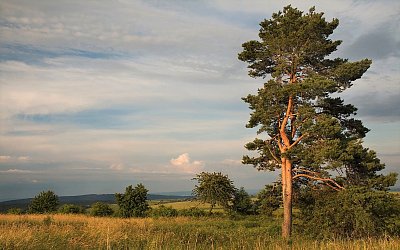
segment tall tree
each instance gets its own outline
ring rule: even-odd
[[[292,224],[292,209],[293,183],[295,179],[302,180],[306,179],[326,185],[338,190],[343,189],[341,183],[329,177],[328,170],[344,165],[338,160],[350,141],[359,141],[368,131],[361,122],[351,117],[358,110],[352,105],[346,104],[338,97],[332,97],[332,93],[338,93],[352,86],[353,81],[360,78],[370,65],[372,60],[365,59],[357,62],[350,62],[346,59],[337,58],[333,59],[327,57],[342,43],[338,40],[334,41],[328,38],[339,24],[338,18],[327,22],[321,13],[316,13],[314,7],[305,13],[289,5],[277,13],[273,14],[271,19],[265,20],[260,23],[261,28],[259,33],[260,41],[253,40],[242,44],[243,50],[238,56],[239,59],[249,64],[249,76],[254,77],[267,77],[271,78],[258,91],[257,95],[249,95],[243,99],[249,106],[252,111],[247,127],[259,127],[258,134],[266,133],[269,137],[262,139],[256,139],[245,146],[248,150],[258,151],[259,156],[243,156],[243,163],[252,165],[260,170],[270,170],[281,169],[282,193],[284,212],[284,218],[282,226],[282,236],[286,238],[290,237]]]
[[[216,204],[221,205],[225,209],[229,209],[230,204],[232,201],[236,192],[236,188],[234,187],[233,182],[229,179],[227,175],[223,175],[221,172],[215,173],[203,172],[199,174],[193,179],[198,181],[198,183],[193,190],[193,194],[201,201],[210,203],[210,208],[209,212],[211,213]]]

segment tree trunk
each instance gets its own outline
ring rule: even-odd
[[[286,158],[282,158],[282,184],[283,206],[283,215],[284,215],[282,227],[282,237],[285,239],[289,239],[291,235],[292,223],[292,167],[291,162],[290,160]]]

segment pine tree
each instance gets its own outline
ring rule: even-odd
[[[359,142],[368,131],[359,120],[353,118],[357,110],[352,104],[345,104],[341,98],[332,96],[332,94],[341,92],[352,86],[352,82],[360,78],[370,66],[371,60],[366,59],[356,62],[350,62],[346,59],[328,57],[342,42],[328,39],[339,24],[338,18],[327,22],[321,13],[316,13],[314,7],[305,13],[289,5],[277,13],[273,14],[271,19],[265,20],[260,23],[259,41],[252,40],[243,44],[243,51],[238,55],[239,59],[249,64],[249,76],[254,77],[270,78],[256,95],[249,95],[243,99],[252,111],[247,127],[251,128],[258,127],[258,134],[268,134],[263,140],[258,138],[244,146],[249,150],[257,151],[259,156],[243,156],[243,163],[252,165],[260,170],[270,170],[281,169],[282,192],[284,212],[284,219],[282,227],[282,237],[287,238],[291,236],[292,216],[293,184],[295,180],[317,182],[337,190],[344,189],[341,179],[331,179],[328,170],[344,167],[343,153],[351,143]]]

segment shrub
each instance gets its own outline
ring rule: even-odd
[[[181,216],[198,217],[202,217],[207,215],[209,214],[205,211],[199,208],[195,207],[192,207],[188,209],[183,209],[178,211],[178,214]]]
[[[112,208],[107,204],[100,202],[95,202],[91,207],[90,211],[90,215],[95,216],[101,216],[99,217],[109,216],[113,214],[114,212]]]
[[[11,208],[7,210],[7,214],[12,214],[19,215],[23,213],[23,212],[21,208]]]
[[[307,190],[302,192],[300,199],[300,221],[303,231],[314,237],[325,238],[350,237],[356,237],[377,236],[385,234],[392,235],[400,235],[400,224],[398,220],[400,212],[400,201],[395,199],[393,195],[387,192],[381,191],[372,191],[365,188],[350,188],[346,190],[338,192],[332,191],[325,191],[321,192]]]
[[[33,199],[30,204],[28,209],[29,213],[47,213],[55,211],[59,203],[59,201],[58,197],[54,192],[49,190],[50,191],[43,191],[33,198]]]
[[[282,189],[281,185],[277,184],[273,184],[275,185],[266,185],[264,189],[260,191],[257,195],[257,200],[255,203],[255,207],[256,212],[263,215],[272,216],[273,212],[279,208],[282,203],[282,197],[281,195]]]
[[[60,207],[59,207],[58,211],[59,213],[68,214],[77,214],[84,213],[84,208],[78,205],[72,204],[65,204]]]
[[[165,205],[160,205],[159,207],[151,209],[150,212],[150,216],[153,217],[174,217],[178,216],[178,211],[175,209],[171,207],[163,206]]]
[[[231,209],[233,212],[245,215],[246,214],[254,214],[254,208],[253,203],[250,198],[249,194],[245,191],[243,187],[242,187],[238,190],[236,190],[232,204]]]

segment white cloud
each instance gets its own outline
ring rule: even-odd
[[[115,163],[111,165],[110,166],[109,168],[113,170],[120,171],[125,169],[125,165],[121,163]]]
[[[20,156],[16,159],[19,161],[29,161],[31,158],[27,156]]]
[[[290,2],[256,0],[250,2],[221,0],[202,2],[175,1],[171,2],[119,1],[111,5],[106,1],[80,1],[60,0],[55,4],[50,0],[34,1],[6,0],[0,2],[0,45],[0,53],[3,57],[0,63],[0,151],[13,156],[0,156],[0,162],[8,168],[18,168],[27,160],[19,157],[31,156],[29,163],[41,164],[51,162],[54,172],[74,174],[81,170],[103,170],[90,172],[90,176],[100,176],[104,173],[115,175],[152,175],[161,180],[164,175],[185,177],[203,170],[246,173],[250,180],[259,173],[250,167],[238,170],[242,164],[236,159],[247,153],[242,146],[255,137],[257,132],[244,128],[250,112],[240,98],[250,93],[255,93],[262,84],[262,79],[250,79],[246,74],[246,65],[236,58],[243,42],[257,38],[258,23]],[[345,41],[339,50],[345,52],[344,48],[388,21],[397,24],[394,16],[399,10],[397,1],[350,1],[346,0],[313,2],[291,1],[295,7],[304,10],[315,4],[317,11],[324,11],[327,19],[338,17],[341,22],[334,37]],[[358,98],[372,92],[377,97],[375,103],[381,107],[388,93],[398,93],[398,57],[372,64],[371,70],[379,73],[361,81],[348,91],[348,102],[356,104]],[[119,125],[109,128],[106,119],[98,118],[115,112]],[[189,154],[181,152],[195,152],[202,161],[190,159]],[[398,159],[398,142],[389,145]],[[382,127],[377,126],[371,133],[381,136]],[[388,142],[376,144],[375,149],[379,149]],[[133,161],[137,166],[125,164]],[[384,80],[384,75],[392,76]],[[177,156],[168,162],[172,155]]]
[[[204,167],[204,162],[195,160],[196,161],[191,161],[191,160],[188,153],[184,153],[175,158],[171,159],[170,162],[172,167],[176,170],[180,172],[187,173],[199,173]]]
[[[0,155],[0,161],[7,161],[11,159],[11,156],[5,155]]]
[[[27,173],[31,173],[33,172],[29,170],[19,169],[7,169],[9,170],[4,170],[0,171],[2,173],[20,173],[24,174]]]

